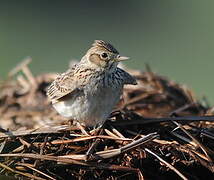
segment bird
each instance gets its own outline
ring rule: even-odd
[[[114,46],[107,42],[102,40],[95,40],[89,49],[79,62],[71,67],[64,73],[60,74],[50,85],[47,90],[47,95],[56,111],[62,116],[71,119],[84,127],[95,128],[101,127],[107,119],[111,113],[113,109],[119,101],[122,94],[124,85],[130,84],[135,86],[137,83],[136,79],[126,71],[118,67],[117,67],[119,62],[129,59],[129,58],[125,56],[121,56]]]

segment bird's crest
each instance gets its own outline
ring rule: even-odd
[[[111,52],[117,54],[119,54],[119,52],[109,43],[102,40],[95,40],[93,44],[91,45],[94,47],[102,47]]]

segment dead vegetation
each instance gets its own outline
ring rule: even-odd
[[[213,109],[207,105],[205,101],[201,103],[196,99],[192,91],[186,87],[171,81],[154,73],[147,68],[147,72],[142,73],[138,71],[128,70],[138,79],[138,86],[127,86],[124,91],[124,94],[120,102],[103,128],[96,136],[83,136],[80,131],[67,120],[60,117],[52,107],[45,94],[45,89],[56,76],[56,74],[45,74],[33,76],[28,67],[29,59],[27,59],[11,71],[7,80],[0,84],[0,122],[1,126],[0,141],[0,171],[2,175],[7,175],[22,179],[100,179],[168,179],[173,178],[180,179],[213,179],[214,166],[213,162],[214,156],[214,122]]]

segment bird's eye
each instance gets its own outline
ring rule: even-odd
[[[108,56],[108,54],[106,53],[102,53],[101,55],[102,59],[106,59]]]

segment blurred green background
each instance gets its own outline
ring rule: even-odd
[[[199,98],[205,95],[213,105],[214,101],[214,86],[212,82],[214,63],[214,13],[213,9],[214,5],[214,0],[132,0],[134,1],[114,0],[103,1],[99,0],[80,1],[31,0],[14,1],[10,0],[6,1],[0,0],[0,75],[3,79],[10,69],[27,56],[31,56],[33,60],[31,68],[35,74],[49,71],[61,72],[65,71],[68,65],[69,60],[74,59],[80,59],[89,47],[94,39],[102,39],[111,42],[122,54],[132,57],[127,65],[133,68],[144,69],[145,63],[149,63],[153,70],[174,80],[180,83],[185,83],[194,90]]]

